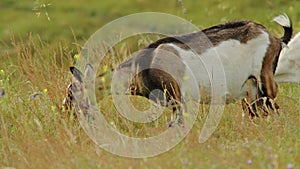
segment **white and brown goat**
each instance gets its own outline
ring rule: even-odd
[[[278,83],[284,83],[289,82],[296,83],[300,84],[300,32],[294,36],[288,44],[287,47],[282,50],[279,58],[278,65],[278,66],[275,73],[275,81]]]
[[[239,21],[222,24],[205,29],[199,32],[183,35],[163,38],[151,44],[138,53],[136,57],[130,59],[120,64],[116,71],[122,72],[119,76],[121,80],[123,73],[131,72],[133,75],[130,84],[123,84],[129,86],[131,94],[140,95],[149,98],[153,97],[153,91],[169,91],[167,92],[160,92],[165,94],[164,98],[167,98],[168,103],[171,99],[177,107],[173,110],[178,110],[177,122],[182,124],[182,104],[184,104],[184,91],[187,89],[183,82],[186,77],[195,79],[199,90],[191,91],[190,94],[200,94],[200,101],[208,104],[211,100],[212,83],[217,83],[217,86],[224,87],[224,92],[217,94],[219,98],[223,99],[225,103],[232,103],[242,99],[243,106],[243,110],[248,112],[252,116],[258,116],[256,108],[264,106],[268,109],[276,111],[278,107],[274,102],[278,92],[277,85],[274,79],[274,75],[282,48],[283,44],[287,44],[291,38],[292,34],[292,27],[289,18],[285,15],[281,15],[273,19],[284,28],[284,36],[281,38],[277,38],[269,33],[263,25],[250,21]],[[221,63],[224,71],[225,79],[225,83],[217,81],[224,76],[219,74],[217,60]],[[70,89],[65,103],[71,103],[72,94]],[[74,73],[74,68],[71,68],[73,74],[78,79],[78,73]],[[165,71],[166,70],[172,70],[172,74]],[[128,79],[121,83],[128,82]],[[160,99],[162,97],[156,96]]]

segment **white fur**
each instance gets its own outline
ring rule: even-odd
[[[281,25],[285,27],[290,27],[291,25],[291,23],[289,17],[285,14],[281,15],[278,16],[273,18],[273,21],[277,22],[280,26]]]
[[[278,63],[278,66],[275,73],[275,81],[278,83],[290,82],[299,83],[300,85],[300,33],[298,33],[295,37],[291,39],[291,40],[285,48],[281,51]]]
[[[209,49],[200,55],[196,55],[190,50],[185,50],[180,48],[173,44],[168,44],[177,50],[181,58],[193,73],[194,76],[198,84],[200,91],[205,90],[206,95],[201,95],[201,102],[208,102],[211,100],[210,96],[212,88],[211,83],[215,84],[217,88],[220,87],[226,86],[224,93],[219,93],[219,97],[224,98],[226,97],[226,103],[231,103],[246,97],[249,86],[245,83],[250,75],[257,77],[260,82],[260,73],[262,66],[262,62],[270,43],[269,36],[266,32],[262,32],[262,34],[244,44],[237,40],[227,40]],[[224,69],[226,83],[221,81],[223,74],[218,61],[218,57],[219,57]],[[188,77],[192,77],[191,73],[186,73]],[[256,86],[250,86],[250,89],[256,88]],[[192,92],[193,95],[198,93]]]

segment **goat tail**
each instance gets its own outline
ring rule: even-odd
[[[286,45],[287,45],[290,40],[292,36],[293,31],[291,19],[290,21],[289,17],[285,14],[283,14],[278,16],[274,18],[273,17],[273,21],[274,21],[280,25],[284,28],[284,33],[283,37],[281,37],[282,42]]]

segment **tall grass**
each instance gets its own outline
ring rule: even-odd
[[[0,160],[0,167],[30,168],[142,168],[224,168],[285,168],[289,166],[300,167],[299,156],[299,143],[300,125],[299,121],[300,103],[299,97],[300,93],[299,86],[290,84],[281,85],[278,101],[281,106],[281,114],[259,119],[250,120],[242,116],[241,105],[237,103],[226,106],[221,122],[216,130],[208,141],[202,144],[198,144],[198,137],[207,114],[207,107],[201,108],[196,122],[192,130],[182,142],[170,151],[158,156],[147,159],[132,159],[122,158],[106,152],[93,143],[80,126],[78,122],[71,113],[61,110],[61,102],[64,96],[67,84],[71,81],[67,66],[74,64],[73,54],[78,52],[77,47],[70,43],[58,43],[56,47],[51,46],[39,39],[28,36],[26,40],[12,37],[12,43],[16,53],[6,55],[8,62],[1,65],[1,86],[5,91],[5,96],[0,98]],[[99,105],[109,123],[114,126],[125,134],[137,137],[142,137],[154,135],[166,129],[166,122],[170,120],[170,111],[166,110],[161,119],[148,125],[137,124],[124,120],[113,107],[111,97],[107,95],[99,99]],[[124,53],[131,53],[125,51],[119,51],[109,57],[124,57]],[[120,44],[122,50],[130,50],[130,46],[124,47]],[[146,106],[143,100],[140,104]],[[149,41],[141,39],[146,43]]]
[[[173,13],[182,16],[182,6],[176,6],[177,1],[160,1],[155,3],[148,1],[136,1],[130,3],[126,1],[103,1],[99,6],[99,1],[86,2],[81,0],[74,0],[73,3],[53,0],[48,10],[51,22],[44,18],[31,20],[28,16],[35,15],[28,5],[28,1],[17,3],[4,0],[0,6],[3,16],[10,16],[2,23],[9,23],[13,21],[17,24],[11,28],[15,33],[8,33],[3,29],[4,25],[0,25],[1,31],[0,86],[5,91],[5,95],[0,97],[0,169],[8,167],[17,168],[143,168],[287,168],[300,168],[300,87],[296,84],[281,84],[278,102],[281,107],[280,114],[252,120],[242,116],[240,103],[231,104],[226,106],[220,124],[208,141],[202,144],[197,143],[199,135],[208,113],[207,106],[200,106],[199,114],[193,128],[184,140],[168,152],[155,157],[143,159],[132,159],[119,157],[105,151],[92,142],[81,127],[73,113],[62,110],[61,105],[65,92],[65,88],[71,81],[71,75],[68,70],[69,66],[75,63],[74,55],[80,52],[80,45],[97,28],[102,24],[118,17],[132,12],[124,10],[128,8],[135,12],[148,11],[157,11]],[[293,19],[296,31],[300,24],[297,20],[300,16],[295,10],[300,4],[295,1],[284,2],[280,1],[247,1],[243,2],[225,1],[184,1],[184,6],[187,10],[185,17],[197,25],[205,27],[225,21],[239,18],[256,20],[267,25],[271,32],[275,32],[280,36],[279,30],[269,20],[280,12],[287,11]],[[137,137],[145,137],[154,135],[166,129],[165,123],[169,121],[171,111],[167,109],[160,119],[150,124],[144,125],[134,123],[124,120],[112,106],[112,100],[108,93],[98,93],[99,98],[98,103],[108,122],[125,134]],[[104,60],[105,65],[112,67],[125,59],[138,48],[141,48],[158,37],[134,37],[118,44],[114,49],[108,53],[107,58],[114,58],[114,61]],[[10,12],[9,8],[3,8],[12,4],[18,9],[13,15],[3,15]],[[137,101],[142,107],[147,106],[146,100]],[[76,27],[73,33],[69,27]],[[15,14],[22,17],[14,18]],[[78,37],[79,43],[74,36]]]

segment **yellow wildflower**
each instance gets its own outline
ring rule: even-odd
[[[106,80],[104,76],[102,77],[101,77],[100,81],[103,83],[105,83]]]
[[[106,65],[104,65],[103,68],[104,73],[108,71],[108,66]]]
[[[51,108],[52,111],[54,112],[56,109],[56,107],[52,105]]]
[[[76,60],[81,56],[79,54],[75,54],[74,57],[75,61]]]

